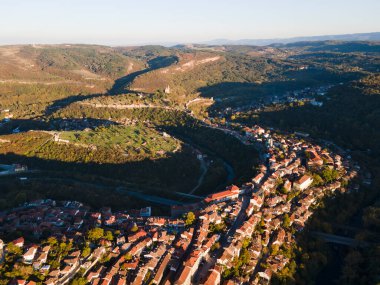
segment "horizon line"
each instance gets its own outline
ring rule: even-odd
[[[327,41],[325,40],[312,40],[312,38],[325,37],[337,37],[358,35],[363,35],[380,34],[380,31],[373,32],[348,33],[338,34],[331,34],[309,35],[303,35],[287,37],[260,38],[249,37],[237,39],[223,38],[224,37],[210,39],[206,40],[184,41],[162,41],[142,42],[136,43],[114,44],[105,43],[87,42],[62,42],[58,43],[48,42],[34,42],[6,43],[0,43],[0,46],[6,46],[29,45],[89,45],[96,46],[119,47],[149,46],[159,45],[157,46],[161,46],[170,47],[177,45],[202,44],[207,44],[208,42],[219,41],[239,42],[240,41],[272,41],[281,40],[283,41],[301,38],[310,38],[310,41]],[[371,40],[350,40],[353,41],[371,41]],[[253,44],[240,44],[243,45],[249,45],[254,46]],[[276,44],[276,42],[271,43],[266,45]],[[338,41],[348,41],[346,40],[335,40]],[[377,40],[373,40],[372,41],[377,42]],[[231,44],[234,45],[240,45],[238,44]]]

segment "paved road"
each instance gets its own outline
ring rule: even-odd
[[[222,161],[224,166],[227,173],[226,181],[225,183],[230,185],[235,177],[235,173],[233,167],[226,161],[211,149],[208,148],[203,146],[200,146],[195,143],[189,138],[180,134],[174,134],[174,136],[180,139],[188,145],[194,149],[203,149],[205,153],[206,152],[211,156],[215,157]],[[202,123],[203,126],[207,126],[212,128],[214,128],[204,123]]]
[[[209,165],[205,160],[202,153],[198,150],[197,151],[201,156],[200,160],[199,158],[200,163],[200,167],[202,172],[199,178],[196,186],[192,188],[190,192],[187,194],[192,194],[202,185],[207,172],[209,167]]]
[[[145,193],[136,192],[128,190],[122,187],[118,187],[116,191],[119,193],[124,194],[128,196],[134,197],[139,199],[158,204],[160,204],[168,206],[172,206],[181,204],[181,202],[174,200],[169,199],[160,197],[159,196],[149,195]]]
[[[177,194],[177,195],[189,198],[198,199],[203,199],[206,197],[202,196],[195,195],[179,192],[173,192],[173,194]]]
[[[332,243],[349,246],[352,247],[356,247],[358,246],[365,247],[369,246],[369,243],[362,241],[357,240],[350,238],[345,237],[331,234],[328,234],[320,232],[312,232],[313,235],[326,241],[327,242]]]

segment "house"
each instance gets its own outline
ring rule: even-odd
[[[23,262],[27,264],[32,264],[34,259],[37,252],[38,247],[36,246],[32,246],[24,253],[23,258]]]
[[[253,178],[252,181],[253,183],[258,184],[261,182],[264,177],[264,174],[262,173],[257,174],[259,175],[255,175],[257,176]]]
[[[22,248],[24,245],[25,240],[23,239],[25,238],[21,237],[17,239],[12,241],[13,244],[18,247]]]
[[[119,246],[121,246],[126,243],[126,241],[125,236],[118,236],[116,240],[116,244]]]
[[[113,215],[108,215],[110,216],[106,216],[104,220],[104,224],[108,226],[109,226],[113,225],[116,221],[116,217]]]
[[[292,188],[292,183],[288,180],[286,179],[284,183],[283,187],[286,192],[290,192]]]
[[[26,285],[27,283],[27,281],[22,279],[15,279],[14,281],[9,284],[14,285]]]
[[[316,151],[315,149],[309,149],[305,151],[305,153],[308,159],[307,162],[308,167],[318,167],[323,165],[323,160]]]
[[[73,267],[69,265],[65,266],[61,271],[60,269],[60,275],[63,276],[64,276],[70,273],[73,269]]]
[[[144,230],[140,230],[135,233],[128,236],[128,241],[130,242],[134,242],[141,238],[146,236],[147,234]]]
[[[165,225],[166,221],[166,219],[161,217],[150,217],[149,219],[148,217],[146,224],[150,226],[156,226],[161,227]]]
[[[259,209],[261,208],[263,204],[263,199],[259,196],[255,195],[254,194],[250,200],[250,204],[251,204]]]
[[[102,283],[99,284],[104,285],[109,285],[111,283],[113,276],[114,275],[108,274],[102,279]]]
[[[263,284],[263,282],[265,282],[269,283],[270,280],[272,276],[272,270],[268,268],[264,271],[258,273],[259,279],[263,281],[258,284]]]
[[[146,238],[131,248],[129,252],[132,256],[139,255],[145,247],[150,245],[151,243],[152,245],[152,240],[150,238]]]
[[[140,258],[137,258],[131,261],[129,261],[123,264],[123,267],[126,269],[130,270],[134,270],[138,267],[139,259]]]
[[[159,284],[161,281],[165,270],[168,266],[168,264],[171,258],[171,252],[168,252],[164,258],[156,272],[153,280],[153,284]]]
[[[55,285],[57,283],[58,279],[56,278],[47,278],[49,279],[45,280],[45,284],[48,285]]]
[[[259,135],[261,135],[265,133],[265,129],[264,129],[259,126],[254,126],[254,131]]]
[[[126,278],[124,277],[119,277],[118,280],[119,281],[115,284],[118,285],[126,285]]]
[[[247,221],[243,223],[242,226],[237,229],[236,232],[237,233],[244,237],[251,236],[254,230],[254,229]]]
[[[293,183],[293,186],[296,190],[301,191],[305,190],[307,188],[312,184],[313,180],[313,178],[311,176],[307,175],[303,175],[302,177]]]
[[[221,276],[220,272],[219,271],[215,269],[210,269],[209,272],[208,276],[204,284],[205,285],[216,285],[220,284]]]
[[[208,196],[207,197],[204,201],[207,203],[216,203],[231,200],[237,199],[239,195],[240,191],[240,190],[237,186],[233,185],[229,187],[225,190],[225,191],[212,194]]]
[[[284,241],[286,232],[285,234],[284,228],[283,230],[282,228],[277,231],[279,232],[277,232],[273,242],[273,245],[277,245],[281,246]]]
[[[191,283],[191,270],[192,268],[188,266],[185,266],[182,271],[179,278],[176,280],[174,284],[177,285],[190,285]]]

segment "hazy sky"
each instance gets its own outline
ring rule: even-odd
[[[249,38],[269,38],[367,32],[380,32],[380,0],[190,0],[186,1],[182,0],[0,0],[0,44],[27,43],[94,43],[114,45],[173,42],[197,42],[220,38],[236,39]]]

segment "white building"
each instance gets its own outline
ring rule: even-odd
[[[311,176],[307,175],[303,175],[302,177],[293,183],[294,190],[295,189],[299,191],[302,191],[306,189],[312,184],[313,180],[313,178]]]

